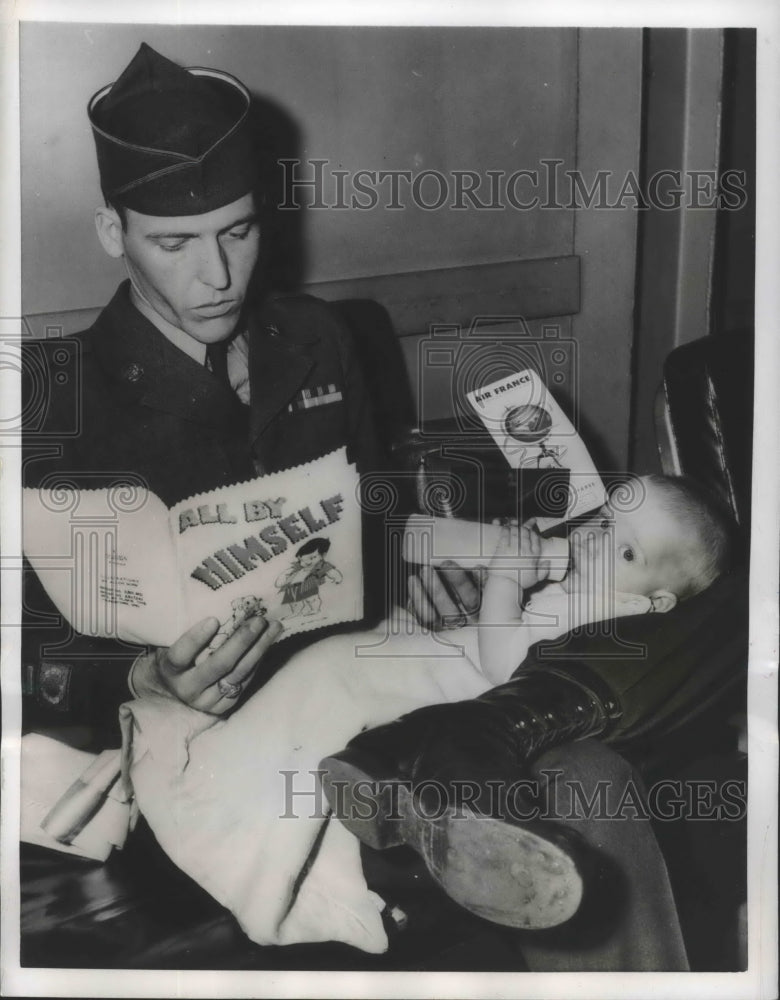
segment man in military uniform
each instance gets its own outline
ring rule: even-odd
[[[52,379],[45,423],[26,439],[25,485],[37,486],[53,473],[86,488],[130,480],[145,485],[169,506],[187,496],[307,462],[344,445],[362,472],[377,464],[377,448],[362,381],[343,325],[326,304],[306,296],[258,300],[253,281],[261,243],[257,156],[249,115],[250,94],[236,78],[216,70],[184,70],[143,44],[118,80],[93,96],[88,111],[96,144],[105,205],[96,210],[97,235],[107,254],[124,262],[128,276],[90,330],[76,337],[78,376],[62,386]],[[25,628],[25,680],[32,703],[46,721],[74,720],[109,726],[116,706],[129,695],[124,677],[137,649],[64,636],[60,630]],[[255,618],[196,668],[193,658],[212,638],[210,627],[195,626],[169,648],[137,658],[133,686],[156,681],[192,706],[219,713],[232,707],[280,630]],[[27,606],[35,609],[46,605],[34,579],[29,579]],[[70,438],[61,435],[76,404],[79,410],[79,434]],[[314,398],[323,405],[297,406],[303,398]],[[57,439],[57,454],[40,443]]]

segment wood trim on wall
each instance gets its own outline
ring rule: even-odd
[[[493,321],[527,319],[575,314],[580,309],[580,261],[576,255],[404,273],[308,285],[304,290],[327,300],[350,298],[365,298],[377,300],[387,309],[399,336],[424,333],[431,324],[455,324],[469,326],[474,317],[489,316]]]
[[[475,317],[490,317],[496,324],[503,320],[532,319],[573,315],[580,309],[580,261],[578,256],[562,256],[333,281],[305,285],[301,291],[330,301],[342,299],[374,299],[387,308],[399,337],[425,333],[431,324],[455,324],[468,326]],[[25,316],[26,335],[38,339],[70,335],[88,328],[98,315],[100,307]]]
[[[649,418],[667,355],[678,346],[709,334],[716,219],[716,207],[688,208],[689,198],[685,197],[680,208],[672,211],[653,206],[643,213],[639,238],[640,260],[634,363],[635,378],[633,424],[629,467],[637,473],[659,472],[660,464],[654,427]],[[698,171],[717,172],[719,165],[723,34],[722,30],[647,29],[647,96],[644,180],[661,170]]]
[[[638,212],[632,208],[605,210],[597,205],[581,206],[575,214],[574,252],[583,260],[583,307],[572,323],[572,336],[579,346],[577,375],[580,387],[580,431],[600,469],[624,470],[627,466],[632,392],[632,347],[634,336],[635,280]],[[610,171],[609,187],[615,197],[628,175],[640,175],[642,83],[642,29],[612,29],[590,28],[579,30],[579,71],[577,169],[589,184],[602,170]],[[645,423],[652,424],[652,406],[643,413]]]

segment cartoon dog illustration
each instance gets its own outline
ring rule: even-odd
[[[265,616],[268,612],[261,598],[251,595],[235,598],[231,603],[232,615],[220,624],[220,628],[209,645],[209,650],[213,651],[220,647],[245,621],[254,616]]]

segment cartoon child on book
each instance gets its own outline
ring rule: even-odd
[[[313,538],[302,545],[297,551],[295,560],[288,570],[277,578],[275,585],[282,593],[282,607],[288,609],[279,616],[287,619],[296,615],[307,616],[315,615],[321,610],[322,602],[319,592],[321,586],[326,582],[337,584],[341,583],[343,579],[341,572],[324,558],[332,543],[327,538]]]

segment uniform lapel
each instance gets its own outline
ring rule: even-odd
[[[205,368],[172,344],[144,317],[129,303],[128,282],[124,282],[97,321],[94,348],[100,364],[116,385],[118,393],[125,399],[205,426],[226,427],[236,420],[237,397]]]
[[[296,330],[288,324],[283,325],[278,312],[271,303],[265,307],[254,326],[250,328],[250,350],[249,357],[251,406],[250,435],[252,443],[261,435],[269,423],[294,396],[304,383],[315,362],[315,346],[318,341],[317,336],[309,331]]]

